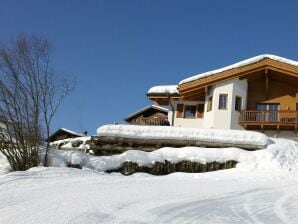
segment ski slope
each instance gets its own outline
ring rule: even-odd
[[[142,174],[137,174],[128,177],[117,174],[111,174],[98,173],[92,170],[81,170],[69,168],[34,168],[26,172],[15,172],[0,177],[0,223],[89,223],[213,223],[298,223],[298,184],[297,173],[283,171],[282,173],[260,172],[254,173],[237,169],[226,170],[208,173],[194,174],[177,173],[166,176],[159,177]]]

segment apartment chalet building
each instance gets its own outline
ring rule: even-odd
[[[256,130],[261,131],[271,136],[292,138],[298,140],[297,134],[298,124],[298,62],[277,56],[267,54],[254,57],[223,68],[199,74],[183,80],[178,85],[168,86],[156,86],[151,88],[147,94],[148,98],[154,101],[159,105],[167,105],[170,109],[168,115],[168,120],[172,126],[203,128],[226,129],[239,129]]]

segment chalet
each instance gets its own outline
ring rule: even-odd
[[[169,126],[168,117],[168,109],[166,108],[155,105],[152,105],[145,107],[129,115],[125,118],[124,119],[127,123],[137,125],[150,125],[165,126]]]
[[[48,141],[51,142],[59,140],[61,140],[69,138],[73,138],[86,136],[87,132],[83,133],[78,133],[65,128],[61,128],[59,129],[50,136],[49,135]]]
[[[298,124],[298,62],[277,56],[273,55],[265,54],[248,59],[229,66],[218,69],[193,76],[180,81],[178,85],[168,86],[157,86],[150,88],[147,94],[148,98],[154,101],[159,105],[168,105],[170,109],[168,116],[168,120],[172,126],[206,128],[223,129],[254,130],[261,131],[270,136],[282,137],[286,137],[298,140],[297,134]]]

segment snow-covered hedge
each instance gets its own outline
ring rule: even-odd
[[[194,128],[169,127],[167,126],[149,126],[127,125],[105,125],[98,128],[97,131],[97,135],[100,136],[119,137],[136,139],[155,139],[190,140],[202,142],[217,143],[223,143],[233,145],[247,145],[256,146],[256,148],[264,148],[268,143],[268,137],[261,133],[251,131],[231,130],[204,129]]]
[[[85,136],[83,137],[69,138],[61,140],[51,142],[50,145],[52,148],[67,149],[69,150],[74,149],[78,149],[82,151],[90,149],[90,145],[89,144],[91,137],[89,136]]]
[[[163,163],[166,161],[173,163],[177,163],[183,161],[197,162],[203,164],[214,162],[223,163],[229,161],[238,161],[237,168],[253,170],[271,170],[275,169],[298,170],[298,143],[294,141],[281,139],[271,139],[271,144],[268,145],[266,149],[255,151],[248,151],[236,148],[204,148],[196,147],[174,148],[164,148],[151,152],[132,150],[125,152],[119,155],[107,156],[90,156],[80,152],[65,152],[58,150],[52,150],[50,153],[50,165],[55,166],[68,166],[71,164],[76,165],[78,164],[82,167],[87,167],[99,171],[105,171],[119,169],[124,162],[133,162],[138,164],[139,166],[150,167],[157,162]]]

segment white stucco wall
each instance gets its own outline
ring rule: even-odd
[[[212,109],[214,110],[213,127],[213,128],[220,129],[228,129],[230,128],[231,120],[232,97],[233,91],[233,83],[228,81],[226,82],[220,83],[215,86],[213,94],[214,104],[213,102],[214,107]],[[226,94],[228,95],[227,100],[227,109],[218,109],[219,105],[219,95],[221,94]]]
[[[246,109],[247,93],[247,80],[241,80],[237,79],[229,80],[222,82],[212,86],[208,94],[205,99],[204,112],[204,117],[202,118],[187,119],[183,118],[176,118],[177,104],[192,105],[196,105],[203,102],[195,101],[171,101],[175,109],[174,119],[175,117],[174,126],[187,127],[207,128],[224,129],[244,129],[238,125],[238,120],[239,112],[235,110],[235,104],[236,96],[242,97],[242,109]],[[219,98],[220,94],[228,94],[227,105],[227,109],[221,110],[219,108]],[[207,111],[208,98],[212,95],[212,110],[208,112]],[[172,120],[172,112],[169,112],[168,118],[171,123]]]
[[[247,101],[247,91],[248,85],[247,80],[243,80],[235,79],[233,81],[233,92],[231,113],[231,123],[230,128],[233,129],[244,130],[244,128],[243,127],[239,125],[238,120],[239,116],[239,112],[235,110],[235,104],[236,98],[237,96],[242,98],[242,102],[241,109],[244,110],[246,109]]]
[[[173,100],[171,101],[175,109],[174,118],[174,126],[179,127],[188,127],[199,128],[203,128],[203,123],[204,119],[202,118],[177,118],[177,104],[192,105],[197,105],[203,102],[198,101],[184,101],[178,100],[180,101],[173,101]],[[171,107],[169,107],[168,119],[171,125],[172,125],[172,114]]]
[[[219,83],[213,86],[212,87],[206,99],[204,126],[205,128],[228,129],[238,129],[242,130],[243,129],[238,123],[239,112],[235,110],[235,106],[236,96],[242,97],[242,109],[246,109],[247,95],[247,80],[241,80],[237,79],[229,80]],[[219,98],[220,94],[228,94],[227,105],[227,110],[219,110]],[[209,96],[213,97],[212,107],[211,111],[207,112],[207,103]]]

